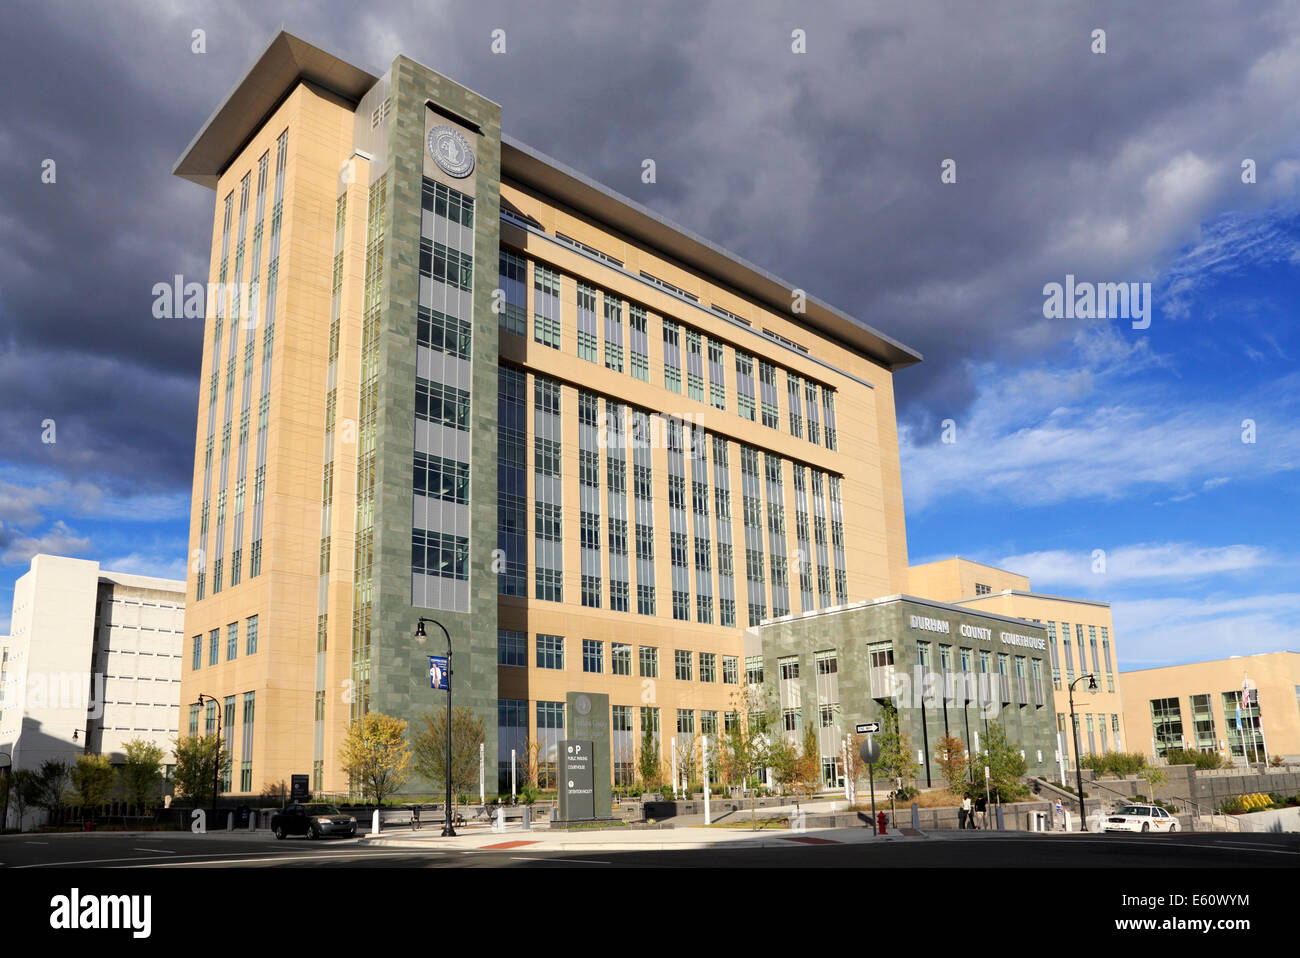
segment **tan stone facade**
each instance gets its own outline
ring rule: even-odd
[[[219,700],[211,728],[222,727],[234,758],[228,793],[254,793],[309,772],[316,792],[349,790],[336,756],[360,701],[412,720],[438,705],[419,661],[442,646],[407,644],[418,614],[447,623],[456,644],[454,687],[472,696],[488,732],[487,792],[494,792],[511,736],[492,724],[494,702],[525,704],[525,742],[544,741],[538,715],[573,691],[608,692],[613,706],[631,708],[639,744],[641,708],[659,709],[661,756],[667,761],[680,712],[686,740],[733,708],[743,670],[742,630],[777,612],[797,613],[904,591],[908,572],[892,375],[920,358],[905,347],[495,132],[492,104],[403,57],[377,78],[282,33],[177,163],[177,174],[216,189],[210,283],[258,283],[254,302],[206,316],[193,494],[180,733],[209,730],[209,715],[189,712],[201,693]],[[411,419],[430,353],[416,332],[415,289],[425,312],[424,240],[442,258],[442,244],[469,243],[442,212],[419,207],[420,177],[473,207],[473,320],[468,581],[471,611],[440,612],[414,603]],[[731,511],[719,511],[714,454],[709,459],[703,536],[690,524],[678,550],[669,495],[670,453],[660,441],[649,446],[655,611],[637,610],[635,573],[630,610],[615,611],[606,581],[598,608],[583,604],[579,394],[649,413],[655,435],[671,420],[725,444]],[[496,478],[494,405],[497,364],[524,377],[524,594],[495,596],[494,563]],[[534,390],[539,383],[559,386],[562,601],[545,600],[534,580],[536,440]],[[630,309],[645,310],[646,378],[609,367],[604,316],[579,348],[578,284],[623,303],[623,351],[630,352]],[[498,247],[525,262],[521,330],[497,329],[490,311]],[[422,148],[431,129],[448,122],[475,144],[479,166],[465,179],[443,173]],[[558,343],[541,342],[535,281],[539,268],[559,276]],[[746,543],[742,450],[781,481],[755,493],[758,541]],[[718,408],[707,361],[699,395],[688,380],[688,335],[719,351],[723,408]],[[734,546],[735,624],[722,625],[720,523]],[[526,635],[525,665],[494,663],[497,629]],[[601,562],[608,564],[610,502],[604,447],[599,450]],[[674,556],[683,551],[689,580],[685,618],[674,607]],[[563,668],[543,667],[537,636],[563,637]],[[665,339],[670,327],[682,337],[677,388],[670,388]],[[633,647],[630,675],[612,674],[614,642]],[[768,421],[756,414],[768,365],[776,386]],[[737,371],[748,361],[753,393],[748,417],[742,412]],[[583,640],[601,641],[601,672],[584,669]],[[642,675],[640,648],[658,649],[658,676]],[[825,492],[796,495],[796,469]],[[762,595],[748,596],[746,574],[754,561]],[[678,652],[690,652],[690,678],[678,678]],[[685,511],[691,517],[692,467],[687,463]],[[359,462],[374,487],[359,495]],[[789,382],[806,391],[793,410]],[[483,612],[486,588],[497,616]]]
[[[1124,721],[1132,749],[1160,757],[1168,747],[1217,752],[1226,760],[1239,764],[1271,760],[1275,755],[1293,763],[1300,759],[1300,653],[1287,651],[1123,672]],[[1243,686],[1250,686],[1250,703],[1242,702]]]

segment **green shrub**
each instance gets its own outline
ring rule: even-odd
[[[1177,748],[1167,750],[1165,757],[1169,765],[1193,765],[1198,769],[1215,769],[1223,766],[1222,756],[1216,752],[1206,752]]]
[[[911,786],[904,786],[894,791],[894,796],[896,801],[910,801],[919,795],[919,789]]]

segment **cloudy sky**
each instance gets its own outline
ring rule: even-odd
[[[506,131],[920,349],[927,361],[897,376],[910,551],[914,562],[958,554],[1027,571],[1036,589],[1111,600],[1125,667],[1300,646],[1300,563],[1296,495],[1300,480],[1300,110],[1300,3],[1260,1],[1243,10],[1227,4],[821,3],[812,11],[786,3],[445,2],[299,3],[283,14],[266,3],[111,2],[82,4],[7,3],[0,62],[7,103],[0,118],[0,369],[0,633],[7,627],[13,582],[37,551],[94,557],[110,568],[182,577],[202,333],[198,321],[152,319],[152,285],[177,273],[205,276],[214,194],[169,175],[176,157],[281,26],[380,74],[400,51],[501,102]],[[1126,319],[1046,318],[1044,284],[1150,282],[1154,301],[1145,330]],[[641,160],[656,160],[658,183],[640,183]],[[489,49],[494,29],[505,30],[506,54]],[[791,50],[794,30],[805,31],[806,53]],[[955,161],[955,182],[940,181],[944,161]],[[205,53],[192,52],[193,31],[204,30]],[[56,182],[42,183],[43,163],[53,159]]]

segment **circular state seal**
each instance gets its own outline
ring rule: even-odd
[[[471,146],[461,133],[449,126],[439,125],[430,130],[428,137],[428,149],[431,156],[443,171],[454,178],[465,178],[474,170],[475,160]]]
[[[588,696],[584,695],[579,695],[575,701],[575,707],[578,714],[585,716],[590,713],[592,704]]]

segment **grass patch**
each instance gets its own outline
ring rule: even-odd
[[[789,829],[789,822],[788,818],[761,818],[754,821],[747,819],[714,823],[707,827],[718,828],[770,829]]]

